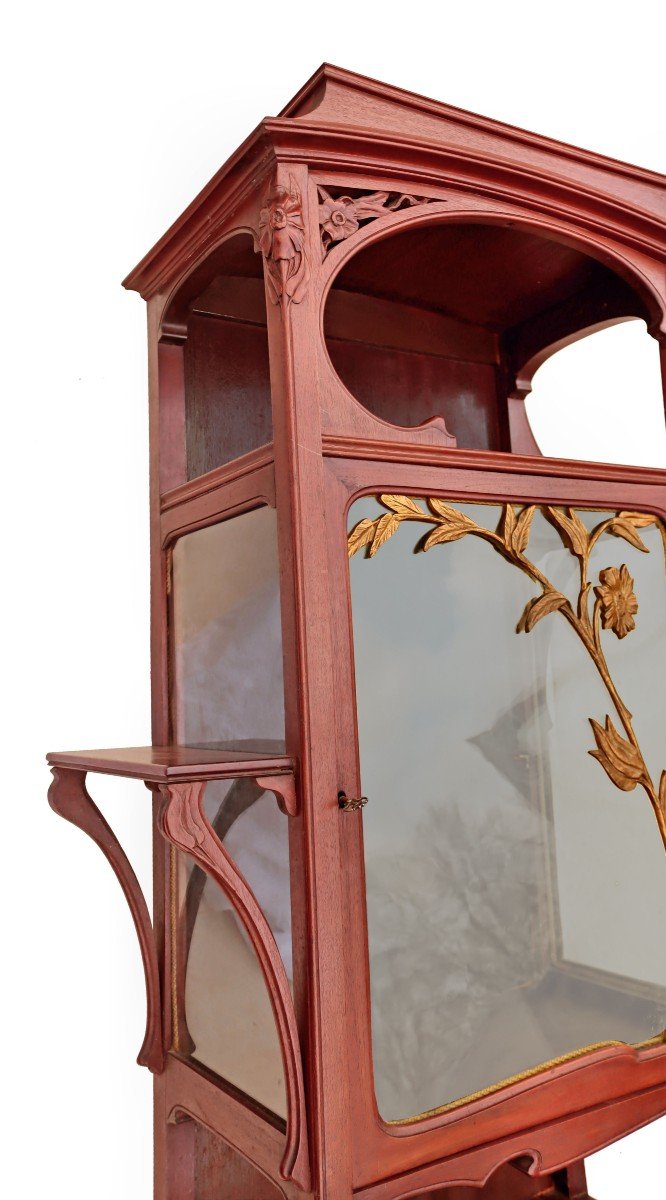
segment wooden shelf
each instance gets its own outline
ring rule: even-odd
[[[255,754],[242,749],[224,750],[213,747],[196,747],[176,745],[57,752],[47,754],[47,761],[51,767],[128,777],[155,783],[199,781],[225,778],[250,777],[293,773],[294,764],[292,759],[283,755]]]

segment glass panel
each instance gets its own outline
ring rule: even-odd
[[[259,753],[284,753],[284,709],[276,513],[266,506],[179,538],[173,552],[173,591],[174,731],[177,742]],[[261,969],[243,926],[218,886],[183,856],[177,983],[180,1009],[179,1047],[280,1116],[286,1115],[282,1060],[274,1017]],[[209,782],[205,794],[206,812],[222,842],[252,888],[274,934],[288,975],[291,980],[291,934],[287,819],[280,813],[273,793],[264,793],[252,779]]]
[[[286,1097],[282,1058],[274,1016],[261,968],[242,923],[221,889],[188,859],[186,865],[181,920],[182,955],[186,963],[185,988],[186,1031],[180,1032],[180,1040],[196,1059],[277,1114],[286,1118]],[[206,813],[218,836],[250,885],[270,925],[291,983],[292,964],[288,838],[287,819],[278,809],[274,794],[263,792],[254,780],[242,779],[207,786]]]
[[[173,634],[175,681],[175,738],[181,744],[284,753],[284,708],[276,513],[272,508],[263,507],[181,537],[173,550]]]
[[[369,802],[363,817],[366,866],[373,1047],[377,1100],[385,1120],[409,1119],[601,1042],[638,1043],[660,1035],[666,1023],[666,863],[655,810],[661,770],[666,766],[663,725],[666,697],[666,596],[661,529],[648,517],[541,510],[387,497],[355,502],[350,517],[351,577],[361,777]]]

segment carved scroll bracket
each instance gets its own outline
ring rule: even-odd
[[[270,927],[253,893],[216,835],[206,816],[203,804],[205,782],[184,782],[159,786],[162,799],[160,823],[163,834],[176,848],[189,855],[223,891],[235,909],[247,932],[264,974],[278,1030],[284,1066],[287,1097],[287,1141],[281,1168],[283,1178],[290,1179],[304,1190],[309,1190],[310,1181],[303,1078],[299,1038],[288,978]],[[279,778],[264,783],[272,790]]]
[[[138,1063],[148,1067],[153,1073],[161,1073],[164,1068],[164,1050],[161,1025],[161,992],[158,962],[152,925],[147,906],[137,878],[117,838],[90,796],[85,785],[86,771],[52,768],[53,780],[48,793],[49,804],[55,812],[85,832],[98,846],[111,866],[120,884],[130,909],[138,937],[144,969],[147,1004],[147,1016],[145,1037],[137,1059]]]

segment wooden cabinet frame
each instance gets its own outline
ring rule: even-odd
[[[391,1127],[379,1118],[373,1091],[361,813],[340,811],[338,795],[360,796],[345,518],[354,497],[386,491],[460,498],[647,510],[666,520],[666,474],[659,471],[542,459],[523,410],[533,372],[547,354],[588,331],[627,316],[642,315],[660,344],[666,372],[664,178],[324,66],[276,119],[266,119],[125,281],[148,302],[151,466],[152,744],[177,763],[170,712],[169,598],[171,549],[179,536],[266,503],[277,509],[283,635],[287,762],[296,784],[288,798],[294,961],[293,1012],[284,996],[294,1064],[291,1128],[170,1047],[170,856],[163,834],[184,845],[172,807],[201,786],[201,767],[190,778],[157,776],[148,753],[132,773],[172,796],[171,807],[154,798],[154,941],[131,883],[148,977],[160,977],[161,1044],[156,1047],[152,1014],[157,1200],[198,1200],[203,1186],[255,1194],[213,1146],[220,1137],[268,1181],[265,1196],[309,1194],[322,1200],[395,1200],[415,1194],[469,1200],[469,1186],[481,1197],[587,1197],[582,1158],[666,1111],[666,1045],[598,1050],[425,1120]],[[610,269],[619,281],[600,319],[598,294],[593,287],[575,312],[564,302],[546,330],[536,319],[514,338],[504,368],[510,376],[498,424],[501,449],[460,448],[440,415],[417,427],[399,427],[370,412],[346,387],[332,366],[324,334],[324,314],[335,280],[360,251],[375,246],[390,254],[390,237],[458,223],[537,233]],[[265,301],[273,440],[200,476],[187,479],[185,346],[189,300],[214,276],[215,255],[239,234],[252,236],[264,279],[245,278],[242,289],[243,319],[261,323]],[[69,796],[88,771],[117,769],[118,760],[95,753],[51,757]],[[354,211],[343,236],[327,233],[321,198],[348,196]],[[245,772],[273,776],[275,766],[245,763]],[[200,1130],[216,1135],[203,1154]]]

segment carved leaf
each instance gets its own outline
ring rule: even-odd
[[[427,502],[432,511],[437,515],[445,518],[457,524],[463,524],[467,529],[477,528],[474,521],[458,510],[435,497],[430,497]]]
[[[508,549],[512,548],[513,537],[516,525],[516,517],[512,505],[506,504],[503,509],[502,516],[500,522],[500,527],[498,531]]]
[[[659,803],[662,813],[666,814],[666,770],[662,771],[660,780],[658,797]]]
[[[613,523],[608,531],[614,535],[622,538],[639,550],[648,553],[648,548],[637,533],[633,522],[618,517]]]
[[[421,547],[423,551],[429,550],[432,546],[455,541],[460,539],[470,532],[469,527],[462,527],[451,525],[439,525],[427,537],[423,542]]]
[[[364,518],[357,524],[348,536],[348,553],[349,557],[353,556],[356,552],[371,541],[374,535],[376,523],[377,522],[368,518]]]
[[[412,207],[421,204],[430,202],[435,198],[428,198],[413,194],[405,193],[400,195],[395,199],[389,202],[388,207],[391,211],[396,211],[403,207]]]
[[[530,505],[522,510],[517,520],[512,541],[512,546],[515,552],[522,554],[527,547],[529,540],[531,525],[536,509],[534,505]]]
[[[647,527],[656,523],[656,519],[655,515],[629,510],[623,510],[618,514],[618,518],[629,523],[635,528],[642,528]]]
[[[525,608],[516,628],[517,632],[529,632],[533,629],[537,622],[547,615],[564,607],[568,602],[566,597],[558,591],[550,590],[529,601]]]
[[[403,495],[383,494],[380,497],[381,503],[396,513],[405,516],[418,516],[425,519],[427,515],[412,498]]]
[[[467,534],[478,529],[477,525],[466,515],[436,498],[428,498],[428,505],[439,519],[437,527],[428,535],[423,543],[422,548],[425,552],[434,545],[458,540]]]
[[[369,551],[369,557],[374,556],[381,547],[395,532],[399,526],[400,522],[400,517],[390,513],[382,516],[376,524],[376,528]]]
[[[614,784],[623,791],[632,791],[645,775],[645,768],[639,751],[625,738],[616,729],[608,715],[604,727],[591,718],[590,722],[598,749],[587,752],[598,760]]]
[[[387,191],[381,191],[359,197],[355,204],[357,219],[362,220],[369,219],[380,216],[385,214],[387,210],[386,205],[390,193]]]
[[[587,529],[576,513],[571,509],[565,510],[549,506],[546,511],[564,536],[566,543],[575,555],[582,557],[586,555],[589,537]]]

